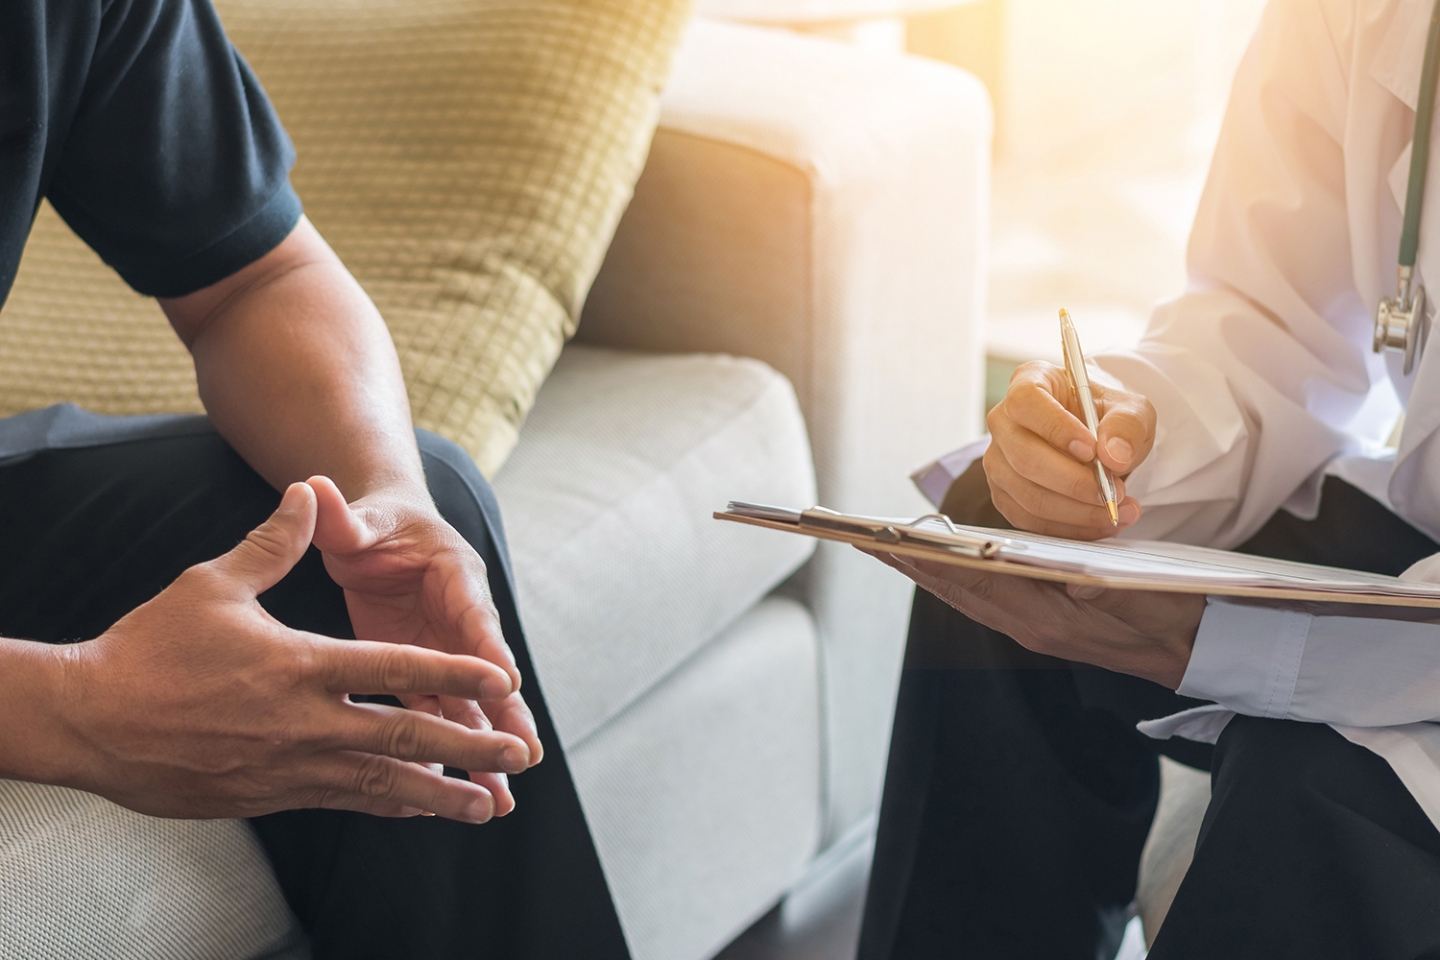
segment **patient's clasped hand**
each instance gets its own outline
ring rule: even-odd
[[[480,823],[514,807],[502,772],[519,773],[540,757],[538,740],[518,695],[519,675],[477,588],[485,580],[449,570],[410,598],[394,588],[351,607],[376,606],[372,639],[340,640],[287,628],[264,611],[255,598],[281,581],[315,540],[332,549],[368,533],[328,478],[292,484],[274,514],[229,553],[187,570],[169,587],[93,640],[63,646],[3,641],[27,661],[26,676],[54,693],[32,702],[64,722],[35,717],[26,735],[10,740],[29,755],[18,767],[45,780],[89,790],[140,812],[159,816],[248,817],[295,807],[332,807],[392,816],[429,812]],[[381,642],[405,628],[405,606],[434,608],[442,617],[421,627],[425,630],[473,629],[476,656],[441,652],[437,636],[420,643]],[[404,565],[371,555],[359,562],[399,587]],[[350,701],[354,693],[389,694],[409,702],[411,709]],[[443,764],[473,772],[470,780],[445,777],[425,765]],[[480,709],[488,710],[500,729],[491,729]]]

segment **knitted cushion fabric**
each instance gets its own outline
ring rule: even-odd
[[[657,96],[691,4],[689,0],[221,0],[217,5],[229,32],[263,82],[298,148],[293,180],[311,219],[378,304],[399,349],[416,423],[461,443],[492,476],[514,445],[523,418],[568,336],[645,159],[657,111]],[[37,221],[10,300],[0,312],[0,416],[67,399],[106,414],[200,410],[188,358],[153,303],[133,294],[46,209]]]
[[[140,815],[95,795],[67,788],[0,779],[0,960],[94,960],[98,958],[141,958],[162,960],[310,960],[309,948],[285,901],[258,840],[244,821],[159,819]]]

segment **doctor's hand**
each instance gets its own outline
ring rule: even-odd
[[[1038,360],[1019,366],[1012,378],[1005,397],[986,417],[992,441],[982,460],[995,506],[1017,529],[1087,541],[1114,535],[1140,518],[1140,503],[1126,495],[1123,478],[1147,457],[1155,440],[1156,410],[1147,398],[1106,384],[1092,375],[1092,390],[1099,418],[1099,446],[1086,427],[1064,369]],[[1120,527],[1112,526],[1094,471],[1095,456],[1115,475]]]
[[[1205,596],[1190,594],[1111,590],[1071,584],[1064,585],[866,550],[964,614],[1008,636],[1034,652],[1093,665],[1157,682],[1173,690],[1179,686],[1186,670],[1205,605]]]

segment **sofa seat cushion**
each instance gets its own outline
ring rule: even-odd
[[[816,634],[811,612],[795,600],[772,596],[761,601],[643,696],[569,753],[570,764],[633,960],[693,960],[711,956],[772,904],[801,874],[816,850],[821,825],[821,741]]]
[[[260,844],[245,821],[164,819],[141,815],[94,794],[57,786],[0,779],[0,959],[67,960],[71,958],[146,958],[150,960],[310,960],[309,945],[289,909]]]
[[[730,499],[808,505],[814,501],[814,476],[805,425],[788,380],[757,360],[711,355],[652,355],[568,346],[537,399],[514,453],[495,481],[514,564],[519,607],[541,682],[562,741],[568,746],[586,737],[682,663],[802,564],[814,549],[811,541],[717,522],[710,515]]]

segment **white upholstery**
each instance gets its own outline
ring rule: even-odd
[[[983,317],[991,116],[986,91],[976,79],[945,65],[909,57],[873,55],[837,43],[764,29],[697,21],[678,56],[648,164],[587,303],[577,337],[585,342],[629,349],[718,352],[761,358],[794,383],[813,446],[820,502],[837,508],[906,515],[926,508],[906,477],[911,468],[980,434],[983,402]],[[872,811],[878,798],[912,587],[908,580],[848,548],[823,544],[806,570],[800,594],[819,624],[826,751],[826,842]]]
[[[138,957],[154,960],[304,960],[310,955],[254,835],[242,820],[167,820],[141,816],[95,795],[60,787],[0,779],[0,960],[101,960],[105,958]]]
[[[570,753],[572,768],[628,940],[635,960],[693,960],[711,955],[772,904],[814,855],[819,837],[821,803],[819,705],[814,623],[807,610],[794,601],[774,597],[762,602],[650,692]]]
[[[770,535],[713,520],[710,514],[732,498],[787,504],[814,502],[814,482],[804,425],[788,381],[760,362],[732,357],[638,355],[574,346],[564,352],[522,430],[522,441],[494,482],[511,546],[521,616],[558,733],[567,746],[585,738],[726,627],[803,563],[814,548],[805,538]]]

